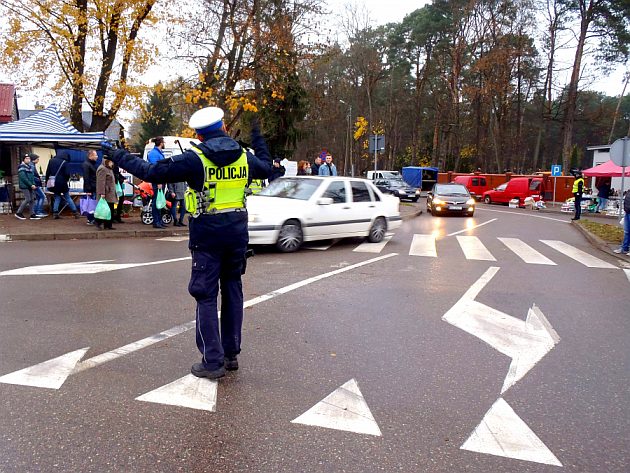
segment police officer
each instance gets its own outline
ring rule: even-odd
[[[581,204],[583,192],[584,184],[584,180],[581,171],[577,169],[573,169],[572,173],[575,178],[573,185],[572,192],[574,196],[575,209],[575,213],[572,220],[580,220],[581,214]]]
[[[223,121],[224,111],[215,107],[207,107],[196,112],[190,117],[189,126],[194,129],[202,142],[182,154],[151,164],[133,156],[124,150],[113,150],[108,143],[103,143],[103,149],[115,163],[137,177],[150,182],[173,182],[186,181],[189,187],[186,193],[186,207],[191,216],[189,224],[189,248],[192,254],[192,272],[188,291],[197,300],[196,319],[196,342],[202,357],[201,362],[193,364],[191,371],[194,376],[213,379],[224,377],[226,370],[238,370],[237,356],[241,350],[241,331],[243,316],[243,297],[241,275],[245,272],[248,237],[248,218],[245,206],[245,191],[249,178],[267,179],[272,167],[269,151],[255,123],[252,132],[252,143],[255,155],[245,150],[227,134]],[[219,286],[221,291],[221,317],[220,328],[217,311],[217,301]]]

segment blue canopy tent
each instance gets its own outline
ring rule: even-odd
[[[419,188],[424,191],[426,190],[430,190],[437,181],[438,177],[438,168],[432,167],[422,167],[410,166],[402,168],[402,177],[404,181],[413,187]]]
[[[62,116],[55,103],[45,109],[26,118],[0,126],[0,142],[18,145],[34,145],[43,147],[66,148],[100,149],[100,142],[106,139],[104,132],[82,133],[72,126],[66,118]]]

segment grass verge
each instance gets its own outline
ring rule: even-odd
[[[597,236],[606,242],[619,244],[622,242],[624,233],[623,228],[617,224],[609,224],[596,222],[588,219],[581,219],[580,224],[591,233]]]

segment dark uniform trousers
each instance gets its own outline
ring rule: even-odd
[[[577,194],[574,194],[574,205],[575,211],[574,218],[578,219],[581,218],[581,212],[582,208],[581,207],[582,196],[583,195],[575,193]]]
[[[192,272],[189,284],[189,292],[197,301],[196,316],[196,340],[197,346],[202,355],[203,363],[207,369],[215,370],[223,366],[225,356],[230,357],[240,354],[241,338],[241,329],[243,321],[243,297],[241,276],[245,270],[245,254],[248,247],[239,244],[233,247],[224,247],[215,251],[205,251],[193,250],[192,255]],[[221,319],[219,324],[217,309],[217,299],[219,286],[221,291]]]

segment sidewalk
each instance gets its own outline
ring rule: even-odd
[[[55,220],[50,216],[40,220],[19,220],[12,214],[0,214],[0,241],[33,241],[58,240],[100,239],[145,237],[156,238],[172,236],[188,236],[188,227],[177,227],[169,226],[166,230],[155,229],[150,225],[142,224],[140,220],[140,212],[136,210],[130,214],[130,218],[123,218],[124,224],[114,223],[111,231],[99,230],[94,226],[89,226],[85,217],[76,219],[70,214],[63,214],[61,219]],[[415,217],[422,212],[419,204],[400,205],[400,212],[403,220]]]

